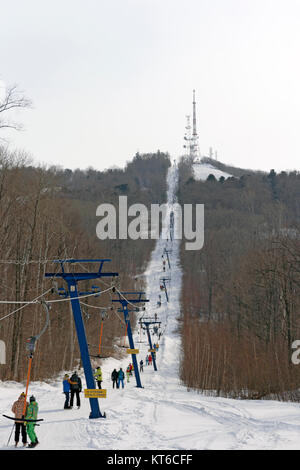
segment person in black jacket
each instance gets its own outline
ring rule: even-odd
[[[124,388],[124,379],[125,375],[123,370],[122,369],[121,367],[120,370],[118,372],[118,388],[120,388],[120,384],[122,384],[122,388]]]
[[[113,383],[113,389],[115,386],[116,384],[116,388],[119,388],[118,379],[118,371],[115,369],[114,369],[111,375],[111,379]]]
[[[70,408],[72,408],[73,407],[74,395],[76,395],[76,401],[77,407],[79,410],[80,406],[80,395],[79,395],[82,390],[82,385],[80,377],[78,376],[76,370],[71,377],[70,380],[70,390],[71,394],[70,401]]]

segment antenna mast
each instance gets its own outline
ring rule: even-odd
[[[184,138],[185,143],[183,146],[186,150],[186,155],[191,156],[194,162],[199,163],[200,161],[200,155],[198,143],[198,139],[196,119],[196,107],[195,94],[195,90],[193,90],[193,114],[192,127],[190,121],[190,115],[186,116],[187,120],[187,124],[185,128],[186,130]]]
[[[191,147],[191,156],[193,157],[194,161],[199,159],[200,155],[198,143],[197,125],[196,122],[196,105],[195,94],[195,90],[193,90],[193,129]]]
[[[186,130],[184,137],[184,140],[185,142],[183,146],[186,150],[186,155],[190,156],[192,155],[191,150],[191,144],[192,140],[191,135],[190,114],[186,116],[187,122],[187,124],[185,128]]]

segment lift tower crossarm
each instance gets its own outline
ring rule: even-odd
[[[95,259],[91,260],[83,259],[70,259],[68,260],[55,260],[52,262],[61,264],[61,273],[46,273],[44,277],[61,277],[65,279],[71,276],[77,280],[83,280],[94,279],[102,277],[115,277],[119,274],[115,272],[103,272],[102,269],[105,261],[110,263],[111,259]],[[100,263],[98,272],[71,273],[65,272],[64,265],[66,263],[74,264],[77,263],[88,263],[86,262],[93,263]]]

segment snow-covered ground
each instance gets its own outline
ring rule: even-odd
[[[216,168],[212,165],[207,163],[194,163],[193,166],[194,178],[197,180],[206,180],[209,175],[212,174],[214,175],[216,179],[219,179],[222,175],[225,179],[227,178],[233,176]]]
[[[29,393],[35,395],[39,404],[40,416],[45,419],[36,430],[40,443],[37,449],[62,450],[177,450],[210,449],[300,449],[300,405],[293,403],[286,403],[271,401],[246,401],[208,397],[189,391],[180,382],[178,373],[180,357],[180,337],[178,333],[178,325],[181,272],[179,262],[179,243],[161,238],[157,243],[145,275],[147,286],[147,297],[151,300],[147,306],[147,315],[157,314],[164,332],[157,355],[157,371],[153,371],[153,366],[145,366],[141,378],[143,388],[137,388],[134,376],[124,389],[112,389],[110,374],[114,367],[125,369],[131,360],[131,355],[122,360],[108,359],[104,360],[102,367],[104,377],[103,388],[107,388],[107,399],[99,399],[101,412],[106,412],[106,419],[89,420],[89,400],[81,396],[82,405],[80,409],[63,410],[64,396],[62,392],[62,375],[51,383],[31,383]],[[25,388],[20,383],[0,382],[0,446],[2,450],[8,449],[7,443],[12,427],[12,422],[4,418],[2,414],[11,415],[11,404]],[[168,194],[169,212],[171,212],[174,191],[176,186],[176,167],[172,167],[168,173],[169,190]],[[146,339],[137,329],[134,336],[136,346],[140,351],[138,358],[144,360],[148,350]],[[160,279],[163,275],[172,279],[168,285],[169,303],[166,302],[165,294],[160,289]],[[171,270],[166,263],[166,271],[163,273],[162,256],[165,247],[172,250],[170,254]],[[157,309],[158,295],[161,295],[162,305]],[[12,436],[10,445],[14,445]],[[168,232],[168,224],[164,227]]]

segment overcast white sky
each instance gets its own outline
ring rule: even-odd
[[[101,169],[116,165],[121,167],[138,152],[167,151],[175,158],[182,154],[186,115],[192,113],[192,89],[196,89],[200,152],[206,155],[210,146],[217,151],[221,161],[243,167],[267,170],[300,169],[300,90],[300,0],[31,0],[0,0],[0,78],[7,84],[17,84],[33,102],[33,108],[19,113],[18,117],[25,127],[21,133],[5,132],[11,147],[25,149],[36,161],[71,168],[92,166]]]

